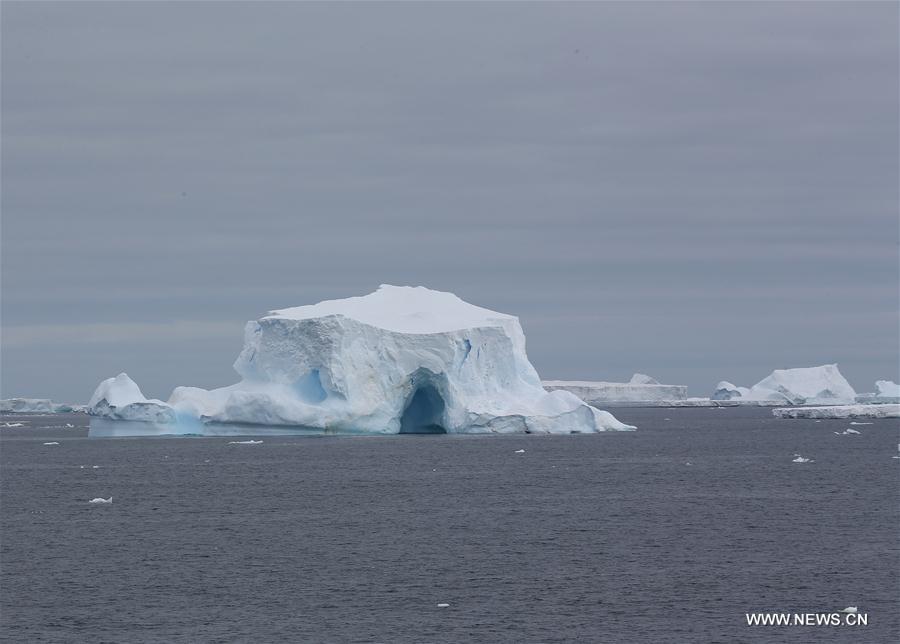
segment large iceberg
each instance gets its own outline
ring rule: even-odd
[[[150,421],[178,425],[240,424],[292,426],[342,433],[577,433],[634,429],[566,391],[546,392],[525,351],[525,337],[517,318],[468,304],[454,295],[425,288],[384,285],[369,295],[274,311],[245,327],[244,347],[233,366],[243,380],[235,385],[211,390],[188,387],[176,387],[167,403],[146,399],[126,374],[102,382],[91,399],[89,413],[106,418]]]
[[[543,381],[544,388],[549,391],[566,391],[572,393],[591,405],[618,406],[675,406],[686,400],[687,387],[682,385],[664,385],[646,374],[635,373],[628,383],[596,381],[574,381],[552,380]]]
[[[801,405],[838,405],[855,403],[856,392],[839,371],[836,363],[816,367],[785,369],[778,369],[750,388],[739,387],[725,380],[718,384],[712,396],[712,400],[725,400],[754,403],[767,403]]]

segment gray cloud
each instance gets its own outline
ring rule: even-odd
[[[528,334],[530,356],[543,375],[564,378],[622,378],[639,369],[704,394],[721,378],[750,384],[774,368],[837,361],[859,390],[898,373],[898,7],[889,3],[582,3],[549,4],[81,3],[4,3],[2,29],[2,249],[3,395],[43,395],[82,401],[98,379],[127,368],[152,395],[166,395],[174,384],[225,385],[240,342],[240,323],[275,308],[367,292],[380,283],[421,284],[452,291],[475,303],[519,315]],[[117,330],[98,344],[99,329]]]

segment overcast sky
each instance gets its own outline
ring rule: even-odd
[[[721,378],[749,386],[777,368],[836,362],[858,391],[871,391],[876,378],[898,379],[898,3],[571,3],[567,4],[31,3],[2,2],[2,393],[84,403],[99,380],[125,370],[151,395],[166,398],[175,385],[220,386],[237,381],[231,366],[241,347],[243,323],[273,309],[370,292],[381,283],[425,285],[521,318],[532,362],[544,378],[622,380],[639,370],[707,396]]]

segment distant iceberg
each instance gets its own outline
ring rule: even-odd
[[[177,387],[167,402],[146,399],[136,384],[125,373],[101,382],[91,399],[89,413],[102,419],[147,421],[155,426],[181,427],[171,433],[207,433],[206,427],[219,423],[299,427],[337,433],[579,433],[635,429],[565,391],[546,392],[525,351],[525,337],[517,318],[468,304],[454,295],[425,288],[384,285],[369,295],[274,311],[245,327],[244,348],[233,366],[243,380],[235,385],[209,391],[192,387]]]
[[[880,380],[875,382],[875,392],[859,394],[856,398],[856,402],[867,404],[878,404],[891,403],[896,404],[900,403],[900,385],[892,381]]]
[[[591,405],[600,406],[681,406],[687,399],[687,387],[682,385],[669,385],[661,384],[655,379],[645,374],[635,373],[628,383],[597,381],[574,381],[552,380],[543,381],[543,387],[549,391],[565,391],[573,394]]]
[[[787,408],[777,408],[772,410],[775,416],[781,418],[830,419],[863,418],[900,418],[900,404],[854,404],[852,405],[814,406]]]
[[[88,404],[88,414],[116,420],[129,420],[162,423],[174,423],[176,419],[175,412],[169,404],[155,399],[148,400],[143,394],[137,384],[125,373],[120,373],[118,376],[104,380],[97,387]]]
[[[727,381],[719,382],[711,397],[714,400],[727,400],[739,403],[749,402],[797,405],[832,405],[851,404],[856,401],[856,392],[840,372],[836,363],[816,367],[785,369],[778,369],[750,388],[739,387]]]
[[[80,412],[86,411],[84,405],[72,405],[61,403],[55,403],[49,399],[19,398],[12,398],[0,400],[0,413],[22,413],[39,414]]]

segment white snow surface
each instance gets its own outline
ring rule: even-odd
[[[724,380],[717,385],[712,398],[719,400],[765,401],[780,401],[793,405],[853,404],[856,399],[856,392],[840,372],[836,363],[814,367],[786,369],[778,369],[749,389],[736,386]]]
[[[177,386],[167,403],[145,399],[138,386],[124,374],[101,383],[91,400],[90,413],[115,419],[150,420],[146,415],[171,416],[170,422],[233,423],[300,426],[338,432],[375,433],[429,432],[466,433],[562,433],[633,429],[568,392],[546,392],[525,351],[525,337],[517,317],[470,305],[452,294],[423,288],[384,285],[367,296],[278,310],[246,325],[244,347],[233,366],[243,380],[235,385],[211,390]]]
[[[900,418],[900,404],[855,404],[853,405],[821,406],[815,406],[788,408],[777,408],[772,410],[775,416],[781,418],[798,418],[831,419],[858,418]]]

